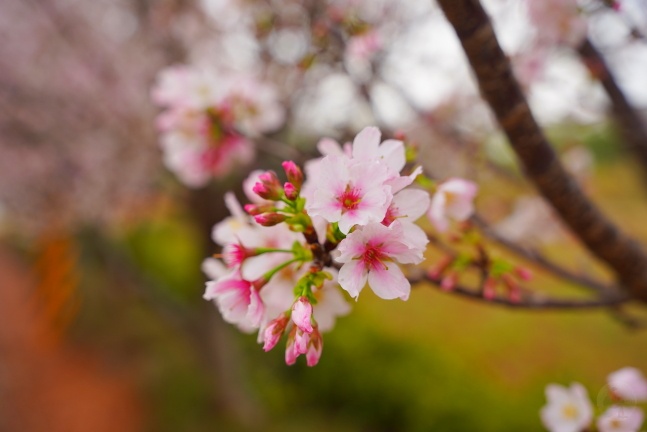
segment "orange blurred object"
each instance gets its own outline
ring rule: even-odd
[[[0,327],[0,351],[1,355],[0,384],[0,430],[8,432],[88,432],[139,431],[144,429],[142,406],[134,386],[126,377],[107,370],[97,358],[76,348],[66,346],[62,338],[61,311],[71,298],[76,281],[72,275],[73,263],[64,261],[70,259],[71,245],[63,239],[48,246],[39,263],[39,267],[57,263],[69,266],[50,273],[42,282],[48,282],[47,291],[52,297],[45,302],[46,307],[38,311],[29,293],[40,293],[44,286],[35,291],[34,287],[38,285],[24,265],[0,244],[0,315],[4,324]],[[58,324],[51,326],[53,317]],[[53,339],[54,334],[61,339]]]

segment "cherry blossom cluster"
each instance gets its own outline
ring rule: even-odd
[[[543,77],[547,69],[551,53],[555,47],[569,47],[575,49],[579,47],[587,35],[588,24],[587,19],[580,9],[576,0],[548,0],[544,1],[524,0],[525,6],[530,28],[534,29],[533,35],[525,48],[514,57],[515,69],[517,77],[524,86],[529,86]]]
[[[608,400],[598,397],[598,402],[609,402],[610,406],[597,418],[596,424],[598,432],[640,432],[644,419],[644,411],[636,405],[647,402],[647,380],[640,370],[632,367],[625,367],[609,375],[607,379],[607,394]],[[585,388],[580,383],[574,383],[569,387],[551,384],[546,387],[547,405],[542,408],[540,416],[545,427],[552,432],[580,432],[589,430],[594,417],[594,410]]]
[[[254,77],[183,65],[168,67],[160,72],[157,82],[151,93],[155,103],[166,108],[157,118],[157,125],[162,134],[160,140],[166,166],[177,175],[181,182],[190,187],[201,187],[214,177],[219,178],[228,174],[236,167],[251,162],[255,153],[253,143],[249,138],[261,133],[271,131],[280,127],[284,120],[284,112],[274,88]]]
[[[357,299],[366,285],[382,299],[409,299],[411,285],[399,264],[421,264],[428,241],[427,234],[414,222],[425,214],[443,229],[447,229],[450,219],[461,220],[470,216],[475,188],[459,179],[448,181],[439,187],[432,204],[428,191],[410,186],[422,172],[422,167],[413,168],[407,162],[404,142],[397,140],[381,140],[381,133],[376,127],[367,127],[356,136],[353,142],[342,146],[332,139],[322,139],[317,146],[323,156],[306,163],[304,172],[292,161],[284,161],[285,183],[272,171],[254,171],[242,185],[249,202],[242,207],[233,194],[228,193],[225,201],[232,215],[214,227],[213,239],[222,249],[222,253],[205,261],[203,270],[213,279],[207,283],[204,299],[214,301],[225,320],[248,332],[258,331],[258,338],[267,352],[287,333],[286,364],[293,364],[299,355],[305,355],[308,366],[318,363],[323,345],[321,333],[331,329],[337,317],[350,311],[345,295]]]
[[[289,7],[269,7],[266,2],[255,0],[204,0],[203,5],[206,13],[212,18],[213,24],[222,29],[232,28],[232,22],[237,22],[236,31],[249,31],[260,49],[265,49],[270,58],[278,63],[298,65],[306,69],[314,62],[324,58],[326,62],[340,60],[342,56],[351,60],[369,60],[384,47],[380,28],[385,17],[395,18],[401,6],[396,2],[386,2],[378,4],[366,0],[342,1],[333,0],[318,2],[316,6],[294,3]]]

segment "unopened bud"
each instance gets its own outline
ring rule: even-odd
[[[282,315],[270,322],[266,328],[263,333],[264,346],[263,347],[264,351],[269,351],[274,348],[280,339],[286,328],[289,319],[287,315],[283,314]]]
[[[297,328],[295,336],[294,345],[294,349],[297,355],[306,354],[308,350],[308,346],[310,342],[311,334],[304,332]]]
[[[254,216],[255,221],[259,224],[263,226],[273,226],[285,221],[287,218],[287,216],[279,213],[262,213]]]
[[[299,195],[299,191],[295,188],[293,184],[287,181],[284,185],[284,191],[287,199],[293,201],[297,199]]]
[[[520,288],[517,282],[513,278],[510,274],[504,274],[502,277],[503,282],[508,292],[508,297],[511,302],[517,303],[521,300],[520,295]]]
[[[259,181],[252,188],[253,192],[260,196],[262,198],[275,201],[280,199],[282,195],[282,188],[279,181],[277,175],[272,171],[266,171],[258,176]]]
[[[396,130],[394,133],[394,138],[397,139],[395,140],[406,141],[406,132],[402,130]]]
[[[519,266],[515,268],[515,273],[519,278],[520,279],[524,281],[528,281],[532,279],[533,278],[533,274],[531,270],[527,268]]]
[[[430,278],[436,280],[440,278],[440,277],[453,262],[454,258],[448,255],[446,255],[439,260],[434,266],[429,269],[427,273]]]
[[[303,174],[300,168],[292,161],[285,161],[281,164],[286,174],[288,181],[295,187],[298,192],[303,184]]]
[[[441,284],[441,288],[445,291],[451,291],[455,286],[458,280],[458,276],[456,272],[451,272],[442,279]]]
[[[292,307],[292,320],[298,328],[302,331],[306,333],[311,333],[313,329],[311,322],[311,320],[313,309],[312,305],[306,296],[302,296],[296,301],[295,301]]]
[[[259,205],[255,204],[247,204],[244,206],[244,210],[249,214],[253,216],[273,211],[275,208],[273,204],[263,204]]]
[[[296,350],[295,343],[296,327],[293,327],[289,334],[286,346],[285,357],[285,361],[287,365],[292,365],[296,363],[296,360],[299,354]]]
[[[488,277],[485,281],[483,287],[483,297],[488,300],[493,300],[496,296],[496,287],[498,280],[492,277]]]
[[[323,341],[321,335],[316,327],[313,331],[308,349],[306,353],[306,357],[307,365],[311,367],[315,366],[318,362],[321,356],[323,347]]]

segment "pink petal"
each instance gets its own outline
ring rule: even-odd
[[[429,194],[425,191],[417,189],[406,189],[408,190],[403,190],[394,195],[391,206],[397,208],[397,216],[404,216],[412,222],[416,220],[426,213],[429,208],[431,201]]]
[[[353,158],[358,159],[369,160],[374,159],[377,155],[378,148],[380,143],[381,131],[376,127],[367,127],[358,133],[353,142]]]
[[[390,139],[391,140],[386,140],[379,146],[378,154],[382,159],[394,172],[399,173],[404,167],[406,163],[406,159],[404,145],[402,141]]]
[[[338,282],[342,288],[348,292],[356,300],[367,281],[368,274],[361,260],[353,260],[343,265],[339,271]]]
[[[373,268],[369,271],[368,278],[368,284],[378,297],[385,299],[392,299],[399,298],[403,300],[407,300],[409,296],[411,288],[410,284],[400,269],[398,265],[392,262],[384,263],[387,267],[381,267]]]

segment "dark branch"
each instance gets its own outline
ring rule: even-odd
[[[479,290],[471,289],[461,285],[456,285],[447,293],[455,294],[475,300],[515,309],[538,310],[551,310],[610,308],[625,303],[631,300],[629,296],[621,294],[592,299],[559,299],[536,294],[524,293],[520,301],[513,301],[507,298],[498,296],[491,299],[486,299]],[[432,283],[436,287],[440,289],[441,279],[433,279],[426,273],[418,276],[409,278],[411,283],[416,283],[424,280]]]
[[[647,127],[639,115],[629,102],[615,80],[608,66],[600,53],[591,42],[587,38],[579,48],[578,51],[585,64],[593,76],[597,78],[605,90],[611,102],[612,113],[623,137],[627,150],[633,154],[639,162],[643,168],[644,180],[647,181]]]
[[[498,234],[481,218],[477,215],[470,220],[477,226],[486,237],[524,259],[533,263],[545,270],[562,279],[587,288],[599,293],[611,293],[619,289],[613,286],[608,285],[599,280],[593,279],[585,275],[577,274],[566,268],[552,261],[537,251],[529,249],[508,240]]]
[[[647,256],[638,243],[623,233],[612,223],[586,198],[577,184],[564,169],[534,118],[519,85],[513,75],[510,63],[499,45],[490,21],[478,0],[438,0],[439,4],[457,33],[477,80],[484,99],[488,102],[522,165],[526,174],[565,222],[591,252],[611,267],[624,287],[637,298],[647,302]]]

